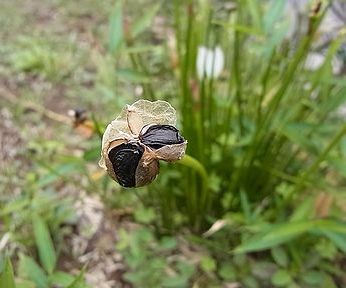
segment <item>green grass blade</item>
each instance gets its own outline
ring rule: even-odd
[[[40,261],[45,270],[50,274],[54,271],[57,259],[56,260],[56,255],[53,243],[47,226],[43,219],[37,215],[33,215],[33,226],[36,244],[39,254]]]
[[[45,273],[35,261],[31,258],[26,256],[22,256],[20,262],[20,270],[24,271],[26,276],[35,283],[37,288],[48,288],[49,286],[47,277]]]
[[[271,32],[273,30],[272,28],[275,24],[282,16],[283,11],[284,7],[286,1],[280,0],[273,0],[275,1],[270,1],[270,7],[267,12],[264,16],[263,19],[264,23],[263,23],[265,31],[267,32]]]
[[[138,83],[150,83],[151,81],[150,77],[144,73],[138,71],[127,69],[118,69],[116,74],[119,78],[119,79],[125,81],[123,82]]]
[[[0,288],[14,288],[16,287],[14,278],[14,274],[13,270],[12,265],[9,258],[7,257],[5,261],[5,263],[3,271],[1,271],[0,276]]]
[[[240,193],[240,197],[241,207],[243,211],[243,213],[246,219],[247,223],[251,223],[252,219],[252,216],[250,204],[248,200],[248,198],[246,192],[243,190],[241,190]]]
[[[85,288],[89,287],[89,286],[85,284],[84,277],[86,266],[84,266],[80,272],[75,278],[73,282],[68,286],[66,287],[69,288]]]
[[[250,14],[254,23],[254,25],[258,30],[258,28],[262,29],[262,25],[263,19],[261,18],[261,14],[259,2],[254,0],[246,0],[249,11],[249,15]]]
[[[157,13],[161,6],[161,3],[159,2],[148,10],[144,15],[134,22],[131,31],[131,37],[134,38],[140,34],[146,29],[150,26],[154,17]]]
[[[115,53],[123,42],[123,24],[122,5],[122,1],[117,1],[115,5],[114,9],[110,17],[109,32],[109,50],[111,53]]]
[[[314,174],[318,169],[320,164],[325,160],[332,149],[340,142],[342,138],[346,133],[346,125],[344,125],[344,126],[340,128],[339,132],[335,135],[327,146],[320,154],[315,160],[312,164],[302,175],[300,179],[300,181],[296,186],[292,194],[290,195],[294,195],[297,194],[300,190],[304,188],[304,182],[306,182],[312,174]]]
[[[346,227],[345,223],[330,220],[326,220],[312,220],[286,223],[274,225],[255,235],[234,249],[233,253],[244,253],[264,250],[287,242],[307,232],[318,233],[322,233],[332,240],[341,250],[346,248],[346,245],[340,245],[344,236],[346,235]]]
[[[74,280],[74,276],[71,275],[65,272],[59,271],[57,271],[55,272],[49,276],[49,281],[51,285],[60,286],[66,287],[67,286],[71,284]]]
[[[316,231],[329,232],[338,233],[342,235],[346,236],[346,222],[330,220],[326,219],[323,219],[316,221]]]
[[[294,222],[282,224],[278,224],[270,227],[263,232],[259,233],[235,248],[234,253],[244,253],[264,250],[286,242],[314,228],[314,221],[303,221],[301,222]]]
[[[344,235],[337,233],[329,231],[322,231],[323,236],[324,235],[331,241],[335,244],[335,246],[339,248],[342,252],[346,253],[346,235]]]

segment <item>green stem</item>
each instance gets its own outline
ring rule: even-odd
[[[274,52],[272,52],[265,71],[261,83],[262,83],[261,92],[257,105],[257,108],[256,123],[261,123],[262,113],[262,103],[266,93],[267,93],[267,86],[268,82],[272,67],[274,66],[273,64],[275,56],[275,50],[272,51]]]
[[[240,46],[241,44],[240,39],[240,35],[239,31],[235,28],[234,35],[234,43],[233,64],[233,75],[235,82],[236,89],[235,93],[236,101],[238,112],[238,118],[239,132],[241,136],[243,133],[243,120],[242,99],[242,81],[241,77],[240,60],[241,55],[240,54]],[[240,24],[239,18],[240,18],[239,12],[238,11],[237,20],[237,24]]]
[[[194,169],[201,177],[205,184],[207,184],[209,180],[208,179],[208,175],[203,165],[196,159],[186,154],[182,159],[177,162],[178,163],[187,167]]]
[[[305,172],[300,179],[299,183],[296,186],[291,195],[293,196],[303,188],[305,183],[309,182],[308,181],[309,176],[315,172],[319,167],[319,166],[324,159],[325,161],[325,159],[331,150],[339,143],[341,139],[346,133],[346,126],[345,124],[335,136],[329,144],[319,156],[313,163]]]
[[[196,159],[188,155],[185,155],[182,159],[177,162],[177,163],[189,168],[191,168],[196,172],[197,172],[201,179],[202,179],[202,183],[201,187],[202,191],[200,201],[200,207],[201,211],[200,215],[204,215],[205,210],[209,207],[210,203],[209,202],[208,188],[209,184],[209,180],[207,172],[204,166]]]

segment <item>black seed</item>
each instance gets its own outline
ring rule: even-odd
[[[175,126],[167,125],[153,125],[149,127],[145,133],[139,136],[140,141],[147,146],[153,149],[158,149],[166,145],[170,145],[183,143],[186,140],[179,134],[179,130],[174,127]]]
[[[108,156],[112,164],[115,174],[117,177],[119,184],[125,187],[136,187],[136,170],[139,162],[144,152],[144,148],[138,144],[134,143],[128,143],[126,144],[124,143],[115,147],[109,151]]]

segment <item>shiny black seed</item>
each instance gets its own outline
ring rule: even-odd
[[[134,143],[124,143],[115,147],[109,151],[108,156],[112,164],[115,174],[117,177],[119,184],[125,187],[136,187],[136,170],[139,162],[144,152],[144,148],[139,145],[140,144]]]
[[[186,140],[179,134],[179,130],[174,127],[175,126],[167,125],[152,125],[144,133],[139,136],[140,141],[147,146],[153,149],[158,149],[166,145],[170,145],[183,143]]]

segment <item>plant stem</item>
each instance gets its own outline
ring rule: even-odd
[[[292,196],[300,191],[304,187],[304,183],[307,183],[308,181],[309,176],[316,171],[321,163],[327,156],[332,149],[338,144],[341,139],[346,133],[346,126],[345,124],[335,136],[329,144],[308,169],[303,174],[301,178],[300,176],[300,180],[291,194]]]
[[[204,166],[196,159],[188,155],[185,155],[182,159],[177,162],[178,163],[186,167],[191,168],[196,172],[197,172],[201,179],[202,179],[201,187],[202,193],[201,191],[200,204],[200,212],[202,216],[206,209],[207,211],[207,206],[210,207],[209,198],[208,188],[209,184],[209,178]]]
[[[234,35],[234,43],[233,64],[233,73],[235,81],[236,90],[235,93],[238,112],[238,118],[239,132],[241,136],[243,133],[243,121],[242,100],[242,81],[241,77],[240,60],[240,36],[239,31],[235,28]],[[239,24],[240,13],[240,10],[237,14],[237,23]]]

